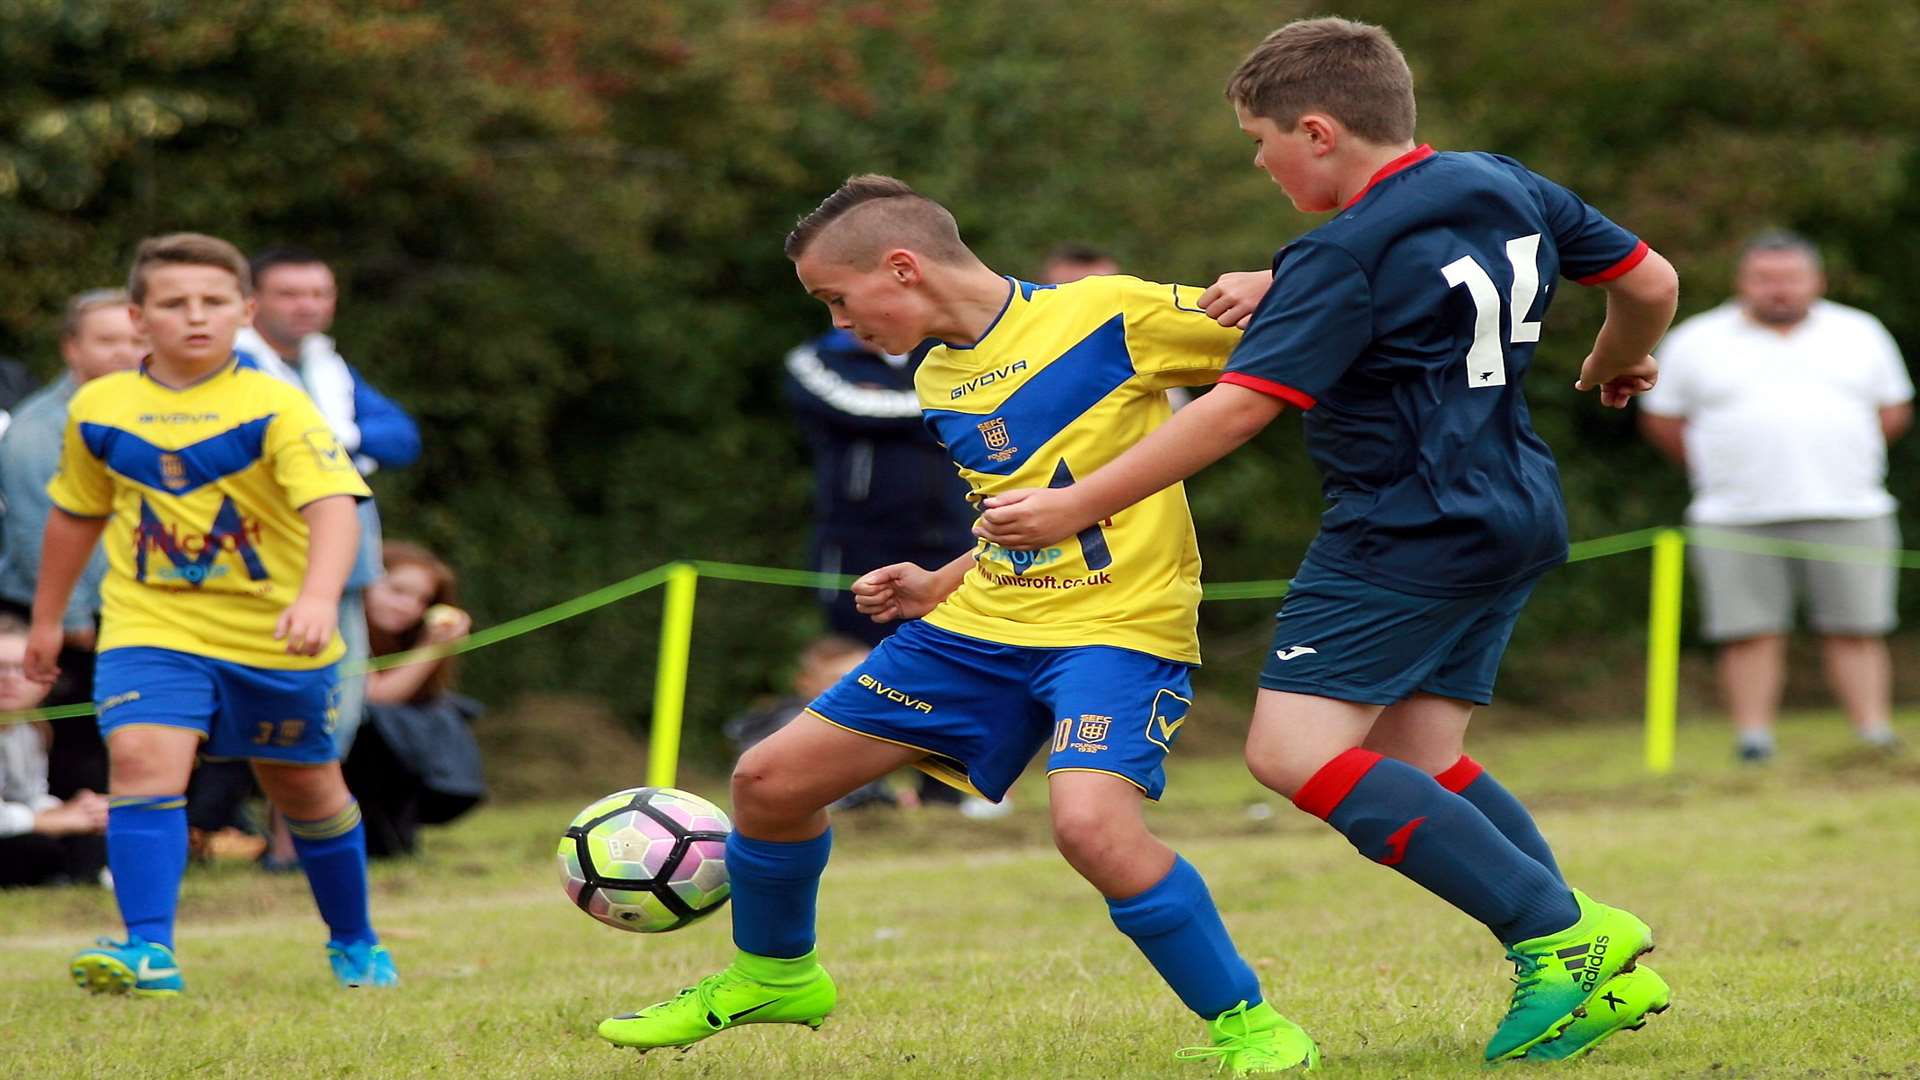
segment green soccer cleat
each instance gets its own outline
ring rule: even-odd
[[[1634,968],[1637,958],[1653,948],[1652,930],[1631,913],[1594,902],[1577,890],[1573,892],[1581,913],[1579,920],[1565,931],[1511,945],[1506,956],[1515,964],[1514,987],[1509,1011],[1484,1050],[1488,1062],[1523,1057],[1533,1046],[1559,1034],[1579,1019],[1574,1013],[1610,979]]]
[[[672,999],[602,1021],[597,1034],[615,1045],[646,1050],[658,1047],[686,1047],[729,1027],[755,1023],[794,1023],[817,1030],[832,1011],[838,998],[835,984],[812,952],[793,960],[769,958],[741,952],[730,966],[683,990]]]
[[[1670,990],[1664,980],[1650,967],[1639,965],[1605,982],[1587,1003],[1574,1011],[1576,1019],[1556,1036],[1533,1046],[1523,1057],[1528,1061],[1553,1061],[1573,1059],[1588,1053],[1602,1041],[1618,1031],[1639,1029],[1645,1025],[1649,1016],[1665,1012],[1670,1006]]]
[[[167,947],[130,934],[126,942],[115,942],[103,937],[97,940],[96,946],[77,953],[70,962],[70,975],[79,987],[95,994],[113,994],[128,993],[140,997],[176,997],[184,990],[184,982],[173,953]]]
[[[1298,1068],[1302,1071],[1313,1071],[1320,1063],[1320,1051],[1306,1032],[1264,1002],[1250,1007],[1244,1001],[1207,1023],[1212,1045],[1179,1049],[1174,1056],[1181,1060],[1216,1059],[1236,1077],[1262,1073],[1278,1073]]]

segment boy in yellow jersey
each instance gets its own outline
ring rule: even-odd
[[[77,576],[104,532],[110,566],[105,584],[94,699],[110,759],[109,862],[127,937],[77,953],[70,966],[75,982],[91,991],[170,997],[184,988],[173,950],[173,921],[186,855],[184,793],[196,753],[251,759],[262,789],[292,824],[297,850],[331,937],[327,949],[335,979],[347,986],[392,985],[398,974],[369,921],[364,840],[357,806],[342,779],[331,736],[340,642],[335,614],[359,535],[355,503],[371,493],[304,394],[237,361],[231,345],[253,308],[247,261],[232,245],[213,237],[184,233],[147,239],[138,247],[129,282],[133,319],[153,351],[139,369],[96,379],[71,400],[59,471],[53,480],[26,662],[29,677],[48,683],[56,676],[62,613]]]
[[[1164,786],[1163,760],[1184,723],[1190,703],[1200,566],[1185,494],[1177,486],[1055,545],[1025,553],[984,545],[933,571],[902,563],[867,573],[854,587],[859,609],[880,621],[912,619],[798,718],[744,755],[732,778],[735,829],[727,843],[736,961],[673,999],[601,1023],[603,1038],[630,1047],[685,1046],[738,1023],[820,1024],[836,1003],[836,988],[815,956],[815,899],[832,841],[825,806],[861,785],[910,763],[988,799],[999,800],[1038,750],[1046,748],[1055,843],[1069,862],[1105,896],[1113,919],[1210,1030],[1212,1044],[1179,1055],[1218,1059],[1240,1074],[1313,1066],[1319,1053],[1307,1035],[1264,1002],[1257,978],[1234,948],[1199,873],[1146,830],[1142,809]],[[939,338],[915,379],[925,417],[979,498],[1013,487],[1067,483],[1114,457],[1168,419],[1167,388],[1213,382],[1239,337],[1196,306],[1201,289],[1107,275],[1051,288],[996,275],[964,245],[950,212],[891,177],[856,176],[797,225],[785,247],[804,286],[827,305],[836,324],[879,352],[905,353],[926,338]]]

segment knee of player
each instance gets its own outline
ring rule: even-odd
[[[1266,787],[1288,798],[1292,798],[1298,790],[1317,769],[1319,763],[1310,763],[1295,756],[1269,748],[1261,749],[1250,745],[1247,750],[1246,764],[1253,777]]]
[[[1084,861],[1097,860],[1108,853],[1127,850],[1129,838],[1143,826],[1123,815],[1113,815],[1097,805],[1063,805],[1055,803],[1052,813],[1053,836],[1057,849],[1077,866]]]
[[[737,764],[731,777],[731,795],[736,817],[782,816],[803,809],[795,805],[799,792],[779,760],[774,756],[748,751]]]

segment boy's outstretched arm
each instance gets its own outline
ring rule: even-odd
[[[1656,252],[1649,252],[1645,259],[1627,273],[1603,285],[1608,294],[1606,318],[1575,385],[1581,391],[1599,389],[1602,405],[1623,409],[1630,398],[1651,389],[1658,378],[1658,365],[1650,352],[1669,328],[1677,307],[1678,276],[1671,264]]]
[[[41,561],[32,608],[31,625],[24,664],[26,677],[37,683],[50,684],[58,677],[57,657],[64,639],[63,621],[69,598],[107,523],[107,518],[80,517],[55,506],[49,512],[41,543]]]
[[[1166,423],[1112,461],[1068,488],[1019,489],[988,498],[974,533],[1010,549],[1033,549],[1056,543],[1197,472],[1245,443],[1275,418],[1285,406],[1278,398],[1235,384],[1222,383],[1179,411]]]
[[[360,531],[355,499],[347,494],[322,497],[299,507],[309,529],[308,559],[300,593],[279,618],[274,637],[285,641],[287,653],[312,657],[330,645],[338,624],[338,609],[343,588],[354,564]]]

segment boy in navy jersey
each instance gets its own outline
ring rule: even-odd
[[[1519,611],[1540,575],[1567,557],[1565,514],[1552,454],[1531,427],[1522,388],[1555,276],[1607,289],[1607,318],[1575,384],[1615,408],[1652,386],[1658,371],[1650,352],[1674,314],[1678,280],[1666,260],[1565,189],[1503,156],[1416,148],[1411,73],[1393,40],[1380,28],[1328,17],[1291,23],[1270,35],[1233,74],[1226,93],[1264,168],[1300,210],[1337,215],[1278,253],[1271,287],[1255,306],[1215,288],[1200,302],[1225,322],[1251,317],[1218,387],[1116,459],[1069,487],[1008,492],[989,499],[979,533],[1006,548],[1031,550],[1106,518],[1233,451],[1289,405],[1303,410],[1307,451],[1323,474],[1328,510],[1282,607],[1251,724],[1246,757],[1256,777],[1343,833],[1364,854],[1404,874],[1487,926],[1507,948],[1517,974],[1511,1009],[1485,1049],[1487,1060],[1569,1058],[1667,1005],[1667,987],[1635,958],[1652,947],[1652,933],[1637,917],[1570,890],[1527,811],[1462,750],[1472,708],[1490,701],[1496,668]]]

